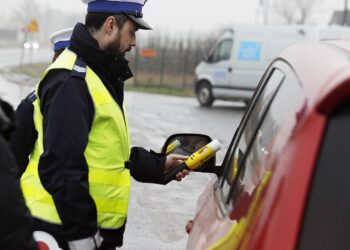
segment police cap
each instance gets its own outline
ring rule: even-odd
[[[127,15],[129,19],[130,19],[137,24],[139,29],[149,30],[152,29],[143,19],[142,9],[147,0],[82,0],[82,2],[88,5],[88,9],[87,9],[89,13],[101,13],[122,14]]]
[[[55,52],[63,48],[65,48],[69,46],[70,44],[70,40],[73,29],[72,27],[66,29],[60,30],[56,32],[51,35],[50,40],[53,46],[54,52]]]

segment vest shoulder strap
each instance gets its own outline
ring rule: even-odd
[[[28,95],[25,97],[25,100],[27,100],[32,103],[37,99],[37,97],[35,91],[36,90],[33,91]]]
[[[83,79],[85,79],[86,73],[86,68],[87,66],[85,62],[82,57],[77,57],[77,58],[74,65],[72,70],[71,73],[72,76],[75,77]]]

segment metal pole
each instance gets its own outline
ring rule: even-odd
[[[161,51],[162,55],[161,53],[160,72],[160,85],[161,87],[164,83],[165,66],[166,48],[166,47],[164,46]]]
[[[27,30],[24,30],[23,44],[22,42],[21,47],[20,62],[20,68],[22,68],[24,59],[24,53],[25,51],[24,44],[27,40],[28,32]]]
[[[269,2],[268,0],[264,0],[264,24],[266,25],[268,24],[269,14]]]
[[[138,71],[139,51],[138,47],[136,47],[135,50],[134,65],[134,86],[137,86],[138,84],[138,78],[137,80],[138,75]]]
[[[347,15],[348,9],[347,5],[348,7],[348,0],[344,0],[344,9],[343,22],[343,26],[348,26],[347,19]]]
[[[32,45],[29,49],[29,65],[32,65],[32,59],[34,47],[33,49]]]
[[[189,55],[189,50],[190,52],[189,48],[188,48],[184,50],[185,55],[184,53],[185,59],[184,57],[183,72],[183,78],[182,83],[183,81],[183,87],[186,87],[187,81],[187,76],[188,68],[187,70],[188,65]]]

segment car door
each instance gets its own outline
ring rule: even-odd
[[[196,216],[194,224],[187,247],[189,249],[202,249],[210,247],[214,244],[220,244],[220,240],[223,239],[232,224],[237,222],[231,220],[228,215],[232,206],[226,202],[230,194],[230,190],[236,175],[237,168],[235,166],[242,156],[246,154],[247,148],[254,135],[255,132],[259,126],[259,122],[262,118],[270,103],[284,78],[284,74],[275,67],[270,67],[262,81],[261,87],[256,94],[248,111],[246,112],[226,155],[222,168],[226,169],[223,179],[220,186],[216,191],[216,194],[207,195],[206,206],[203,206]],[[236,237],[228,237],[233,240]],[[214,210],[218,212],[213,213]]]
[[[273,174],[273,167],[291,135],[298,118],[298,111],[303,109],[304,102],[301,85],[291,69],[284,62],[275,62],[275,66],[270,77],[265,86],[261,87],[256,95],[250,108],[250,113],[245,117],[240,129],[234,140],[230,154],[225,159],[226,164],[225,169],[221,183],[217,189],[217,193],[220,198],[221,212],[227,216],[232,222],[232,226],[225,236],[214,244],[211,249],[235,249],[242,245],[247,246],[249,242],[249,234],[256,219],[259,213],[260,205],[265,193],[265,189]]]
[[[273,133],[274,128],[273,124],[262,131],[260,127],[272,101],[285,77],[284,73],[277,68],[273,68],[265,83],[260,88],[249,109],[248,113],[244,119],[233,143],[232,147],[232,151],[225,160],[226,162],[225,171],[219,187],[216,192],[220,198],[220,204],[221,212],[227,216],[227,218],[233,222],[231,230],[231,234],[236,235],[233,237],[228,237],[225,243],[219,241],[211,247],[216,250],[222,244],[222,249],[226,248],[228,244],[233,249],[238,246],[242,238],[242,232],[244,232],[245,225],[248,221],[248,210],[252,211],[255,209],[254,204],[257,198],[256,194],[261,192],[261,190],[270,177],[270,172],[261,167],[254,168],[257,162],[269,154],[266,146],[269,136],[265,136],[265,133]]]

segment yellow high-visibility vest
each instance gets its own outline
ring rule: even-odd
[[[125,162],[129,160],[130,152],[130,141],[128,125],[124,106],[123,105],[124,115],[120,108],[97,75],[87,65],[86,70],[85,80],[94,105],[95,111],[92,127],[89,134],[88,143],[84,154],[88,167],[89,191],[96,205],[97,210],[98,226],[105,228],[115,229],[120,227],[124,224],[127,214],[130,189],[130,172],[125,166]],[[62,224],[51,195],[45,190],[41,183],[38,172],[38,165],[40,157],[43,152],[43,118],[40,109],[40,101],[38,93],[36,93],[38,97],[34,103],[34,120],[36,129],[38,132],[38,138],[36,142],[27,168],[21,179],[21,186],[26,203],[34,217],[53,223]],[[73,70],[77,58],[76,54],[71,51],[66,49],[54,63],[46,70],[36,88],[36,92],[38,92],[39,87],[42,80],[50,70],[57,69],[64,69]]]

